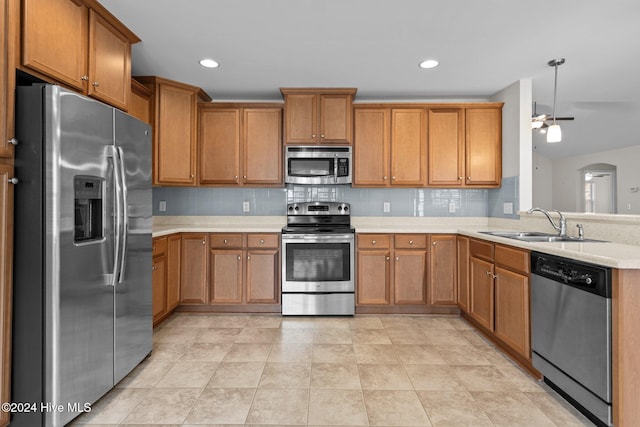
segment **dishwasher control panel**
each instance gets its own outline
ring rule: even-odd
[[[599,295],[609,298],[611,297],[611,271],[609,268],[541,253],[532,252],[531,257],[531,273],[537,275]]]

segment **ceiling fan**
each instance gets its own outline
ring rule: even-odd
[[[557,87],[557,72],[558,66],[562,65],[565,61],[564,58],[549,60],[548,65],[554,67],[555,71],[554,91],[553,110],[552,115],[545,114],[537,115],[536,103],[533,104],[533,113],[531,125],[533,129],[537,129],[542,133],[546,133],[549,127],[550,132],[547,136],[547,142],[559,142],[561,139],[561,135],[560,126],[556,124],[557,121],[566,120],[574,120],[574,117],[556,117],[555,114]]]

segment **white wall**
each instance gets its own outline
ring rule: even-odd
[[[502,128],[502,171],[503,177],[519,176],[519,209],[525,210],[532,207],[532,136],[531,127],[532,103],[532,85],[530,79],[521,79],[492,96],[491,100],[495,102],[504,102]]]
[[[640,146],[640,145],[620,149],[612,150],[591,154],[561,159],[553,161],[553,207],[562,211],[578,211],[580,205],[578,198],[578,170],[589,164],[598,163],[607,163],[617,166],[618,208],[618,214],[640,214]],[[639,189],[635,192],[629,190],[635,187]]]
[[[533,195],[532,205],[535,207],[539,207],[548,210],[553,208],[553,162],[549,159],[535,152],[533,154]]]

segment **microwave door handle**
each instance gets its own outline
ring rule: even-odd
[[[128,208],[128,196],[126,180],[126,170],[124,160],[124,153],[122,147],[117,148],[119,155],[119,162],[121,186],[122,221],[122,225],[121,238],[122,242],[120,266],[119,271],[118,283],[123,283],[126,267],[126,263],[128,248],[129,221]]]
[[[336,185],[338,182],[338,167],[339,161],[338,157],[335,157],[334,160],[334,181]]]

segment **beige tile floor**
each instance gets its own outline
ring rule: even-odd
[[[318,317],[282,317],[275,315],[175,314],[155,330],[153,353],[112,391],[93,406],[93,410],[77,419],[73,425],[111,426],[116,425],[212,426],[223,425],[402,426],[581,426],[592,424],[545,386],[532,379],[480,336],[462,318],[441,316],[356,316],[352,318]]]

